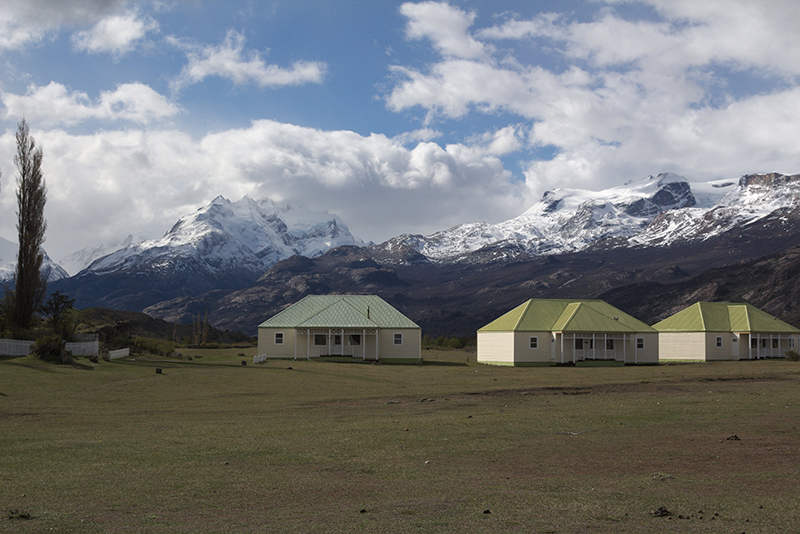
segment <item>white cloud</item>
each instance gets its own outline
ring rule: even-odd
[[[668,169],[700,178],[733,177],[745,172],[770,171],[776,166],[787,172],[797,172],[800,156],[789,144],[800,135],[800,124],[794,111],[800,71],[800,35],[791,24],[800,18],[800,4],[793,1],[608,0],[589,21],[577,21],[568,14],[540,13],[529,19],[507,18],[495,25],[468,31],[481,22],[474,13],[465,13],[445,3],[437,4],[439,12],[461,14],[460,23],[438,31],[442,18],[430,1],[401,11],[407,18],[407,35],[414,38],[429,37],[434,49],[445,57],[423,66],[394,65],[390,67],[397,82],[386,97],[387,108],[398,113],[422,108],[427,126],[445,120],[467,120],[472,113],[498,117],[511,113],[524,123],[530,150],[550,145],[557,155],[545,162],[531,155],[524,174],[532,193],[558,186],[600,188]],[[649,18],[625,18],[626,4],[651,5],[657,16]],[[516,133],[505,146],[510,152],[521,146]],[[447,50],[481,50],[482,54],[447,52]],[[554,65],[536,62],[552,56]],[[475,42],[471,46],[441,44]]]
[[[4,0],[0,5],[0,49],[20,49],[41,41],[64,25],[83,27],[93,24],[108,14],[114,12],[131,1],[129,0],[83,0],[79,2],[69,2],[61,0]]]
[[[107,52],[119,56],[129,52],[149,32],[158,31],[158,23],[150,17],[144,16],[134,11],[129,11],[121,15],[114,15],[106,17],[96,23],[91,29],[79,32],[73,35],[71,40],[75,49],[95,53]]]
[[[310,61],[295,61],[290,68],[265,63],[258,53],[252,51],[248,60],[243,57],[245,39],[243,35],[234,31],[229,31],[223,43],[217,46],[196,47],[188,52],[188,63],[171,85],[174,90],[179,90],[186,86],[198,83],[210,76],[216,76],[227,79],[238,85],[253,83],[261,87],[269,87],[310,83],[321,83],[325,75],[326,67],[325,63]],[[180,45],[174,38],[172,43]]]
[[[442,55],[463,58],[473,58],[483,56],[486,50],[486,45],[474,39],[468,34],[468,30],[475,20],[476,15],[472,12],[467,12],[444,3],[428,1],[419,3],[403,3],[400,8],[400,13],[407,18],[406,35],[407,39],[429,39]]]
[[[453,144],[444,147],[425,141],[410,147],[378,133],[365,136],[349,131],[327,131],[262,120],[246,128],[216,132],[197,140],[183,132],[171,130],[100,131],[92,135],[73,135],[60,130],[31,132],[44,151],[44,173],[49,192],[46,213],[49,225],[45,247],[53,257],[63,257],[75,250],[132,234],[156,237],[166,232],[179,217],[212,200],[218,193],[235,200],[246,194],[303,204],[310,208],[339,214],[357,236],[377,242],[403,232],[429,233],[469,220],[501,221],[510,210],[523,211],[530,199],[523,198],[524,184],[514,184],[494,153],[509,143],[510,132],[504,129],[481,138],[476,145]],[[13,237],[14,188],[0,189],[0,235]],[[14,149],[13,130],[0,137],[0,168],[10,167]]]
[[[9,93],[0,93],[5,109],[3,117],[9,120],[16,120],[24,115],[29,120],[43,126],[64,125],[72,125],[89,120],[102,120],[107,121],[124,120],[139,123],[147,123],[172,116],[179,112],[179,108],[174,104],[148,86],[137,82],[119,85],[115,91],[102,91],[96,102],[92,102],[86,93],[74,91],[70,92],[66,86],[52,81],[48,86],[30,86],[25,95],[17,95]]]

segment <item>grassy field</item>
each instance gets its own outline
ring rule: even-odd
[[[0,361],[0,532],[448,532],[629,533],[645,531],[687,533],[796,532],[800,523],[800,363],[772,361],[677,364],[642,367],[513,368],[476,365],[474,353],[424,351],[425,364],[406,366],[276,360],[259,366],[234,351],[184,351],[185,359],[120,361],[53,366],[28,357]],[[672,515],[654,515],[661,507]]]

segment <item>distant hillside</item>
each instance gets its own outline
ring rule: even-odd
[[[123,323],[129,327],[129,335],[170,340],[176,339],[179,343],[185,339],[191,339],[194,333],[194,328],[192,324],[175,324],[159,319],[154,318],[141,312],[119,311],[102,308],[89,308],[82,311],[82,321],[80,330],[84,332],[96,332],[105,329],[112,329]],[[209,326],[207,343],[239,343],[246,342],[250,339],[242,333],[218,329]]]

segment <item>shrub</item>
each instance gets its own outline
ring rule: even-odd
[[[160,356],[168,356],[175,351],[175,344],[169,341],[153,338],[134,336],[131,340],[130,348],[132,353],[147,353]]]
[[[33,347],[33,351],[40,359],[51,362],[67,364],[72,363],[71,353],[65,350],[65,342],[58,334],[37,338]]]
[[[800,353],[794,350],[790,350],[785,353],[785,358],[790,361],[800,361]]]

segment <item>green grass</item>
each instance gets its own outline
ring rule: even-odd
[[[474,352],[425,350],[423,364],[406,366],[277,360],[257,365],[237,350],[183,350],[183,360],[156,358],[57,366],[26,358],[0,360],[0,532],[486,532],[792,532],[800,522],[798,443],[800,364],[782,361],[699,363],[636,367],[494,367],[475,364]],[[673,515],[654,518],[653,512],[662,505]]]

